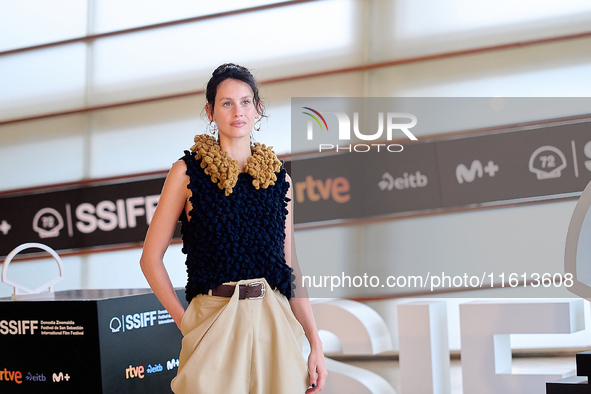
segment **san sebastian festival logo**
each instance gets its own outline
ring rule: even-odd
[[[413,141],[417,141],[417,139],[409,129],[417,125],[417,117],[411,113],[393,112],[387,112],[384,117],[384,112],[378,112],[378,130],[372,134],[365,134],[360,131],[359,122],[359,112],[353,112],[353,122],[345,112],[337,111],[319,111],[309,107],[301,107],[307,111],[301,112],[308,116],[307,123],[307,140],[313,140],[315,124],[319,126],[321,132],[330,131],[324,114],[331,114],[336,116],[338,123],[338,136],[339,142],[343,142],[345,145],[323,143],[319,144],[319,152],[330,150],[354,152],[367,152],[376,147],[379,153],[381,149],[393,153],[402,152],[404,148],[401,144],[369,143],[351,144],[351,127],[354,134],[359,140],[366,141],[375,141],[381,139],[385,128],[387,141],[393,141],[394,131],[402,131],[406,137]]]

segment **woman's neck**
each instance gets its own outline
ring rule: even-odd
[[[251,151],[250,138],[239,138],[241,139],[224,138],[220,135],[220,141],[219,141],[221,150],[227,152],[229,157],[238,161],[239,168],[242,170],[247,161],[248,157],[250,157],[252,153]]]

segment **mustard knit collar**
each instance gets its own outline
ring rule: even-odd
[[[225,191],[226,196],[231,194],[241,172],[237,160],[231,159],[225,151],[222,151],[220,146],[214,137],[204,134],[200,134],[195,136],[194,140],[195,144],[189,149],[193,152],[196,152],[195,159],[202,159],[201,166],[206,174],[211,176],[212,182],[217,183],[219,188]],[[252,184],[257,190],[261,187],[266,189],[270,185],[274,185],[277,178],[276,173],[279,173],[281,169],[281,163],[277,158],[271,146],[268,147],[264,144],[256,143],[251,147],[252,155],[247,160],[243,168],[243,172],[250,174],[253,178]]]

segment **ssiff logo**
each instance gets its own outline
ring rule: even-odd
[[[113,333],[118,332],[121,330],[122,325],[121,320],[117,317],[113,317],[110,322],[110,328]]]
[[[385,117],[383,112],[378,112],[378,130],[372,134],[365,134],[360,131],[359,124],[359,112],[353,112],[353,132],[358,139],[365,141],[374,141],[380,139],[384,131],[384,123],[386,123],[386,137],[389,142],[393,139],[393,131],[400,130],[411,140],[416,141],[417,139],[409,129],[413,127],[417,124],[417,119],[415,115],[408,113],[388,112]],[[359,152],[368,152],[374,146],[379,153],[380,149],[385,147],[388,152],[402,152],[403,146],[399,144],[373,144],[348,144],[346,147],[332,144],[319,144],[319,153],[323,150],[337,149],[335,151],[343,150]],[[321,131],[329,131],[328,124],[324,116],[318,111],[309,107],[303,107],[307,112],[301,112],[311,118],[307,120],[307,140],[313,140],[314,128],[314,124],[318,125]],[[349,117],[346,113],[338,111],[322,111],[326,114],[332,114],[336,116],[338,121],[338,135],[339,141],[347,142],[351,140],[351,122]],[[402,123],[395,121],[397,119],[407,119],[411,122]]]
[[[36,330],[39,329],[38,320],[9,320],[11,321],[4,320],[0,320],[0,335],[28,335],[26,334],[34,335]]]
[[[58,211],[52,208],[46,207],[37,212],[33,220],[33,230],[37,232],[40,238],[50,238],[59,236],[59,232],[64,226],[64,222],[62,217]]]
[[[109,323],[109,327],[112,333],[123,332],[141,328],[153,327],[158,319],[158,324],[165,324],[170,323],[167,321],[163,321],[157,314],[158,311],[146,311],[146,312],[122,315],[120,320],[117,316],[112,318]],[[171,318],[170,322],[174,322]]]

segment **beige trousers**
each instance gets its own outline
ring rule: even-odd
[[[177,376],[170,382],[173,393],[244,394],[304,394],[309,385],[309,380],[306,363],[302,354],[304,331],[292,312],[288,301],[280,292],[271,290],[265,279],[250,279],[237,282],[237,284],[246,284],[257,281],[264,281],[267,290],[264,299],[239,299],[237,290],[231,298],[206,295],[198,295],[191,302],[182,319],[181,330],[183,337]]]

